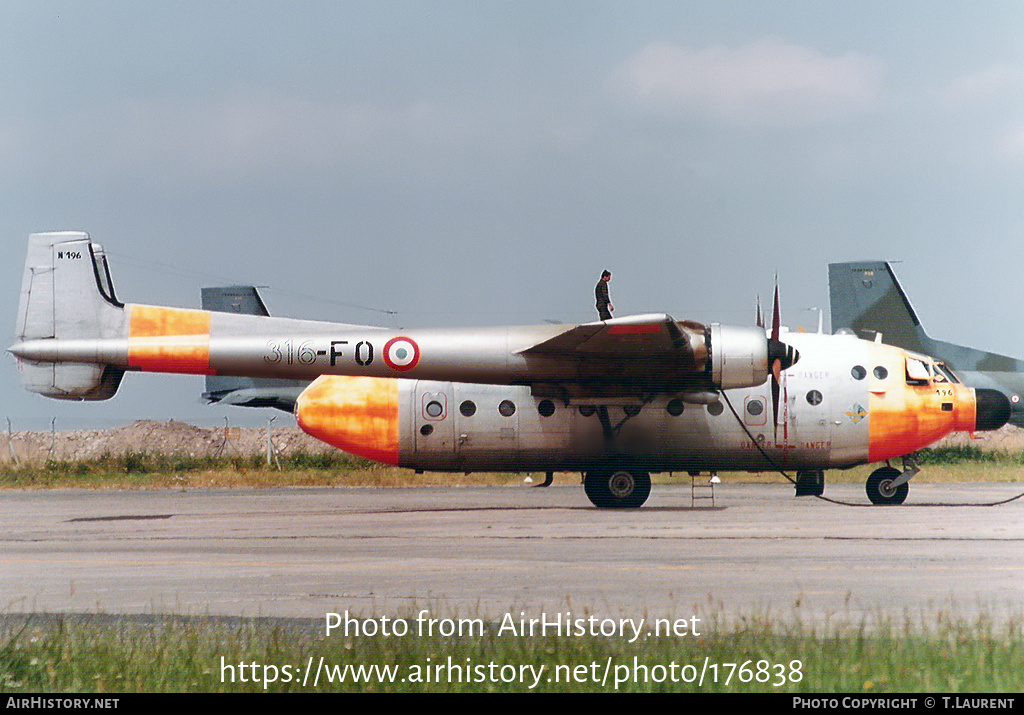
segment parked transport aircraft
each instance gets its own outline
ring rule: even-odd
[[[24,387],[59,399],[100,400],[113,397],[126,371],[142,371],[311,381],[295,399],[294,413],[302,430],[345,451],[390,464],[423,470],[582,471],[586,495],[598,507],[640,507],[650,494],[650,472],[796,470],[798,493],[821,493],[824,470],[901,458],[952,432],[996,429],[1007,421],[1010,405],[1000,391],[967,388],[946,366],[928,356],[852,336],[786,332],[781,329],[777,293],[771,329],[676,320],[665,314],[638,315],[572,326],[559,325],[397,330],[388,328],[257,315],[121,303],[116,296],[103,250],[83,232],[38,233],[30,236],[17,323],[17,342],[8,349],[17,357]],[[886,464],[871,475],[865,487],[872,503],[902,503],[917,467],[905,459],[903,472]]]

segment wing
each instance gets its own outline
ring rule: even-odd
[[[551,338],[519,352],[524,355],[561,356],[565,357],[592,356],[635,358],[672,355],[677,358],[683,355],[693,356],[695,351],[692,342],[695,333],[699,331],[702,343],[705,326],[691,322],[680,324],[666,314],[645,314],[579,325]],[[684,331],[681,325],[685,325],[690,332]]]
[[[529,359],[566,362],[576,365],[571,392],[576,397],[622,395],[656,392],[673,392],[705,389],[708,358],[707,338],[709,334],[707,326],[690,321],[678,322],[666,314],[648,314],[595,322],[576,326],[517,353]]]

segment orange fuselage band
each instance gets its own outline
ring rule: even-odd
[[[128,363],[144,371],[195,374],[214,374],[209,365],[210,313],[206,311],[136,305],[132,305],[130,313]]]

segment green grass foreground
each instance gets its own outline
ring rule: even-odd
[[[774,625],[767,619],[751,618],[729,628],[711,627],[699,637],[661,635],[630,644],[621,638],[597,636],[517,636],[498,633],[499,623],[484,624],[484,632],[459,637],[417,636],[412,615],[407,636],[324,636],[323,626],[270,620],[210,619],[100,619],[33,617],[26,623],[8,616],[0,640],[0,693],[39,692],[111,693],[158,692],[483,692],[598,692],[619,691],[837,693],[938,692],[1019,692],[1024,684],[1024,655],[1020,618],[997,625],[985,616],[968,622],[938,613],[925,625],[919,620],[823,628]],[[302,682],[307,665],[321,670],[320,683]],[[703,669],[704,684],[696,682]]]

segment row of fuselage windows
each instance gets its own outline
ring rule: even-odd
[[[671,416],[679,416],[685,411],[686,405],[681,399],[673,398],[666,403],[665,409]],[[438,401],[430,401],[425,407],[426,416],[431,419],[441,418],[443,414],[443,406]],[[556,410],[555,402],[544,398],[537,405],[538,413],[544,417],[553,416]],[[497,407],[498,413],[505,417],[512,417],[518,409],[512,400],[502,400]],[[757,416],[764,412],[765,404],[761,399],[756,398],[746,402],[746,411],[753,416]],[[464,400],[458,408],[463,417],[473,417],[477,412],[477,404],[471,400]],[[823,394],[817,390],[810,390],[805,397],[806,401],[813,406],[819,405],[823,400]],[[722,402],[716,401],[706,405],[708,413],[715,417],[725,412]],[[591,417],[599,411],[596,405],[581,405],[576,408],[583,417]],[[627,415],[634,416],[641,411],[642,405],[627,405],[623,407]]]
[[[856,380],[863,380],[867,374],[866,368],[860,365],[855,365],[851,370],[851,376]],[[880,365],[873,368],[872,374],[878,379],[885,379],[888,375],[888,369]]]
[[[665,409],[671,416],[679,416],[685,411],[685,403],[676,397],[666,403]],[[537,405],[538,413],[544,417],[550,417],[556,412],[556,406],[551,399],[543,399]],[[752,416],[758,416],[764,411],[765,405],[759,398],[747,401],[746,412]],[[515,414],[517,408],[514,402],[506,399],[500,402],[497,409],[500,415],[510,417]],[[460,413],[466,417],[473,417],[477,411],[477,404],[471,400],[465,400],[459,405]],[[443,415],[443,407],[439,402],[430,401],[425,408],[428,417],[435,419]],[[813,406],[821,404],[823,400],[822,392],[812,388],[805,396],[807,403]],[[590,417],[597,413],[597,405],[581,405],[576,408],[583,417]],[[851,370],[852,377],[857,380],[863,380],[867,375],[867,368],[856,364]],[[706,406],[709,413],[715,417],[725,412],[721,402],[715,401]],[[887,379],[889,372],[884,366],[878,365],[873,368],[872,373],[876,379]],[[639,413],[641,405],[628,405],[623,408],[631,416]]]
[[[942,363],[929,364],[919,359],[908,357],[906,375],[908,384],[927,384],[933,381],[937,383],[959,383],[957,377]],[[851,369],[851,376],[856,380],[862,380],[868,375],[865,366],[855,365]],[[872,375],[879,380],[885,380],[889,375],[888,369],[880,364],[872,368]]]

